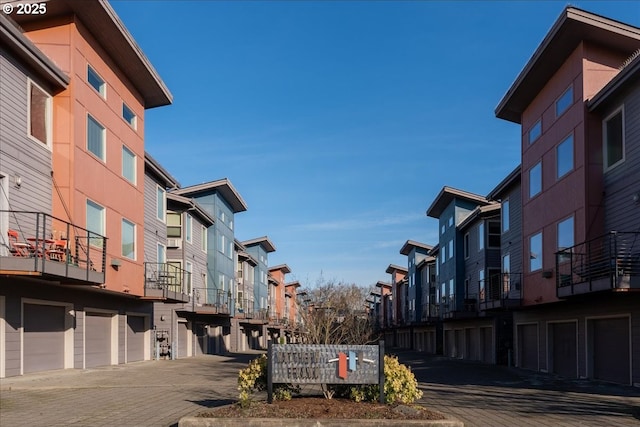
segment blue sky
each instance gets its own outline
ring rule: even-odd
[[[519,163],[519,126],[495,118],[493,110],[568,2],[557,1],[532,2],[335,1],[133,1],[111,0],[111,4],[175,96],[173,105],[146,111],[146,149],[185,186],[228,177],[248,204],[248,211],[236,215],[236,238],[243,240],[268,235],[278,250],[269,256],[269,265],[288,264],[293,271],[287,278],[311,284],[320,276],[366,286],[389,278],[385,271],[389,264],[407,265],[399,250],[408,238],[430,244],[437,243],[437,221],[424,213],[444,185],[485,195]],[[640,1],[604,2],[579,1],[571,5],[640,27]]]

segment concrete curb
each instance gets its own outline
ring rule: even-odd
[[[285,418],[281,419],[263,418],[214,418],[192,417],[184,417],[178,422],[178,427],[291,427],[329,427],[362,426],[374,427],[393,426],[450,427],[464,427],[463,422],[451,418],[444,420],[403,420],[381,419],[303,419]]]

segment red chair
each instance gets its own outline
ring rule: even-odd
[[[31,251],[29,250],[30,246],[26,243],[18,241],[19,234],[17,231],[9,229],[8,234],[10,248],[10,252],[13,256],[22,257],[31,257]]]

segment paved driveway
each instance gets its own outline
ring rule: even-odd
[[[242,354],[228,357],[207,356],[169,361],[156,361],[78,371],[72,370],[16,377],[0,380],[0,426],[52,426],[172,426],[183,416],[195,414],[209,408],[226,404],[237,396],[237,373],[255,354]],[[438,357],[429,357],[413,352],[399,352],[400,361],[411,364],[424,392],[423,404],[458,417],[467,427],[538,426],[640,426],[640,422],[631,416],[633,407],[640,407],[640,389],[595,384],[582,381],[561,381],[552,377],[499,367],[453,361]]]
[[[440,357],[425,356],[414,352],[397,352],[398,357],[403,363],[411,365],[424,393],[421,402],[425,405],[455,416],[464,422],[466,427],[503,427],[524,426],[528,427],[595,426],[640,426],[640,421],[633,417],[634,409],[640,409],[640,390],[636,388],[609,385],[577,380],[563,380],[553,376],[513,369],[452,360]]]
[[[151,426],[156,427],[174,425],[181,417],[194,414],[208,408],[226,404],[237,397],[237,371],[245,366],[255,355],[236,355],[231,357],[207,356],[169,361],[138,362],[133,364],[91,369],[83,371],[73,370],[60,371],[44,374],[34,374],[0,380],[0,426],[23,426],[27,427],[50,426],[105,426]]]

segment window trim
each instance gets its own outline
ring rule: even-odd
[[[531,167],[528,172],[528,193],[529,199],[532,199],[542,193],[542,187],[543,189],[542,180],[543,180],[542,161],[540,160]],[[534,194],[532,194],[531,184],[532,184],[531,174],[532,172],[536,167],[539,167],[540,171],[539,176],[540,176],[539,181],[540,187],[538,191]]]
[[[613,169],[622,163],[626,160],[626,146],[625,123],[625,112],[624,103],[617,108],[613,112],[603,119],[602,123],[603,153],[603,164],[604,172],[607,172]],[[606,124],[614,117],[619,113],[621,114],[621,120],[622,148],[622,155],[620,159],[616,162],[608,166],[607,143],[607,128]]]
[[[89,198],[86,198],[85,207],[85,225],[87,230],[91,232],[99,235],[106,238],[107,229],[106,231],[106,207],[96,202]],[[94,231],[89,229],[88,213],[87,208],[91,204],[101,209],[101,231]],[[96,245],[92,243],[92,238],[89,238],[89,243],[91,246],[101,248],[101,245]]]
[[[208,251],[208,228],[203,225],[201,225],[201,250],[205,253],[209,252]]]
[[[563,139],[561,141],[556,147],[556,179],[559,180],[563,178],[573,171],[575,167],[575,140],[573,132],[572,132]],[[559,150],[561,146],[569,141],[571,139],[571,167],[564,172],[565,173],[560,174],[559,166],[560,166],[559,162],[560,158],[559,154]]]
[[[87,113],[86,126],[86,150],[90,155],[104,163],[108,162],[107,161],[107,131],[105,126],[99,121],[89,113]],[[92,151],[89,147],[89,122],[90,120],[94,121],[96,124],[102,128],[102,157],[99,156]]]
[[[558,118],[560,117],[573,106],[574,102],[573,83],[571,83],[554,102],[554,107],[555,117]],[[559,112],[558,109],[558,104],[565,96],[570,90],[571,92],[571,98],[570,102],[563,110]]]
[[[470,252],[469,248],[470,242],[470,237],[469,232],[468,232],[464,234],[463,239],[463,245],[464,255],[464,259],[468,259],[470,256]]]
[[[125,145],[123,143],[122,148],[122,157],[121,174],[124,179],[128,182],[135,186],[137,185],[137,155]],[[125,175],[124,152],[126,151],[133,156],[133,160],[133,182]]]
[[[191,243],[192,243],[193,239],[193,217],[189,214],[187,212],[185,222],[185,238],[186,242]]]
[[[568,216],[561,220],[556,223],[556,250],[561,251],[575,246],[575,215],[571,214],[573,215]],[[563,247],[560,246],[560,225],[567,222],[567,221],[571,220],[572,224],[572,242],[571,246]]]
[[[542,134],[542,118],[539,118],[529,129],[527,133],[528,143],[532,144],[540,138]],[[538,129],[539,131],[536,136],[532,139],[531,134],[532,130],[535,130],[533,129]]]
[[[528,268],[530,273],[541,271],[543,268],[543,252],[544,248],[543,235],[542,231],[533,234],[528,237],[529,242],[528,247],[528,259],[529,257]],[[539,256],[540,262],[540,268],[532,269],[531,263],[533,259],[538,259],[532,257],[532,250],[531,243],[534,237],[540,236],[540,252]]]
[[[52,151],[53,127],[53,96],[46,90],[29,78],[27,78],[27,119],[26,126],[27,136],[32,140],[38,143]],[[47,96],[45,107],[45,134],[46,141],[42,141],[31,134],[31,99],[32,89],[34,86]]]
[[[121,256],[130,260],[136,261],[137,257],[137,240],[136,236],[137,232],[137,225],[135,222],[131,221],[124,217],[122,217],[121,220]],[[123,226],[125,222],[133,226],[133,257],[124,254],[124,244],[123,237],[124,228]]]
[[[510,199],[506,198],[502,200],[501,207],[501,234],[507,233],[510,229]],[[506,205],[506,210],[505,208]],[[506,217],[506,222],[505,220]]]
[[[133,110],[123,101],[122,104],[122,113],[121,117],[133,130],[137,130],[137,116]],[[130,121],[126,119],[125,114],[125,108],[132,116],[132,120]]]
[[[90,87],[102,98],[106,100],[107,98],[107,86],[106,81],[96,70],[96,69],[89,64],[87,64],[87,78],[86,80]],[[102,83],[99,90],[89,81],[89,75],[91,71]]]
[[[156,219],[166,224],[166,216],[167,212],[166,201],[166,189],[160,186],[161,185],[156,185]],[[163,217],[161,218],[158,214],[159,209],[160,205],[160,201],[158,198],[159,191],[161,191],[163,195],[162,204]]]

